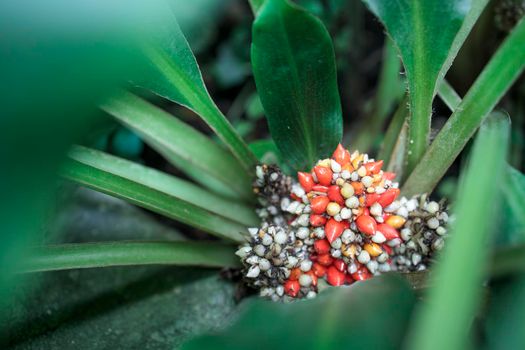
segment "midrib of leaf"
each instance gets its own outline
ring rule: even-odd
[[[248,173],[252,174],[257,160],[246,144],[236,132],[212,100],[204,85],[200,84],[200,89],[193,89],[194,83],[176,64],[171,64],[171,59],[161,50],[156,49],[150,46],[146,46],[144,50],[147,52],[150,59],[160,70],[161,67],[165,78],[173,84],[186,100],[187,103],[183,105],[201,116],[203,119],[233,153]],[[202,76],[199,71],[199,77],[202,82]],[[161,96],[168,99],[168,96]]]
[[[409,136],[407,142],[407,167],[404,172],[406,175],[410,173],[423,155],[426,149],[429,137],[430,129],[430,121],[432,109],[432,100],[433,92],[429,91],[427,81],[428,77],[425,77],[426,66],[428,66],[426,50],[427,43],[424,35],[414,41],[413,59],[414,77],[410,77],[410,72],[406,69],[407,77],[410,86],[411,104],[409,130]],[[422,21],[425,13],[421,13],[421,9],[419,1],[413,1],[412,21],[415,33],[423,33],[424,29]],[[416,81],[423,85],[416,88],[414,81]]]
[[[305,135],[306,145],[307,150],[306,151],[307,154],[312,166],[315,161],[315,152],[312,144],[308,141],[311,140],[311,134],[309,130],[306,126],[307,122],[305,114],[306,114],[304,103],[304,99],[305,97],[299,87],[299,76],[297,64],[291,51],[290,41],[286,25],[283,16],[278,16],[284,31],[285,32],[284,39],[286,43],[285,47],[286,55],[291,63],[291,67],[292,75],[295,87],[295,91],[300,94],[298,98],[299,100],[297,104],[299,107],[300,113],[299,113],[301,120],[300,124]]]

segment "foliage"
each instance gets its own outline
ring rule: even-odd
[[[45,6],[28,7],[10,0],[0,5],[0,26],[8,36],[2,55],[3,70],[2,102],[6,117],[0,119],[2,178],[0,192],[3,196],[0,293],[4,342],[16,348],[76,347],[80,343],[84,348],[139,347],[167,348],[180,345],[188,336],[220,328],[220,333],[193,339],[184,348],[244,348],[256,345],[275,348],[333,348],[335,344],[373,348],[446,348],[519,346],[524,334],[505,329],[524,318],[519,312],[501,312],[523,302],[525,185],[523,171],[506,163],[508,147],[519,152],[522,140],[509,139],[509,116],[493,109],[508,105],[512,122],[522,123],[525,109],[515,108],[517,92],[511,89],[525,68],[525,20],[521,20],[490,53],[491,58],[473,82],[464,96],[455,91],[454,59],[469,52],[460,50],[489,23],[483,16],[492,16],[486,0],[408,1],[363,0],[384,26],[390,39],[384,40],[378,27],[376,51],[383,53],[376,91],[364,120],[347,113],[341,76],[354,77],[354,67],[340,64],[357,44],[340,51],[339,40],[333,44],[330,33],[337,30],[338,16],[358,1],[297,1],[322,19],[288,0],[250,0],[250,6],[208,0],[140,5],[94,1],[69,2],[53,0]],[[454,181],[460,167],[460,188],[452,206],[455,217],[450,241],[431,276],[414,274],[405,278],[423,287],[424,303],[418,302],[406,282],[398,276],[388,276],[321,293],[318,298],[285,305],[247,299],[235,321],[234,286],[203,267],[236,267],[233,243],[244,241],[247,227],[258,225],[251,185],[256,162],[276,163],[289,173],[310,168],[315,160],[327,156],[352,128],[359,132],[352,145],[374,150],[378,144],[385,166],[402,176],[405,195],[433,191],[445,175]],[[246,78],[236,95],[227,114],[222,112],[221,95],[208,77],[209,67],[191,52],[191,33],[208,9],[226,8],[240,6],[246,32],[252,31],[251,56],[254,84]],[[88,207],[80,201],[53,209],[54,197],[68,193],[56,176],[123,200],[144,210],[101,196]],[[116,131],[111,148],[86,141],[109,126]],[[232,65],[247,64],[249,35],[238,35],[246,50]],[[484,287],[495,294],[482,309]],[[432,132],[443,116],[448,118],[433,140]],[[353,27],[353,40],[370,37]],[[264,113],[271,135],[260,128]],[[254,13],[253,25],[245,19],[249,7]],[[438,94],[452,115],[434,100]],[[26,275],[18,272],[68,270]],[[142,266],[152,264],[196,266],[192,267]],[[247,125],[246,141],[237,129]],[[204,40],[194,46],[209,51]],[[88,216],[90,229],[81,229]],[[476,338],[477,326],[485,336]],[[55,223],[67,221],[65,230]],[[403,96],[402,82],[409,88]]]

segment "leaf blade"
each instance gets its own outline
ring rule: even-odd
[[[253,197],[251,189],[251,180],[249,175],[232,155],[203,134],[168,113],[133,94],[124,91],[102,104],[101,108],[122,123],[136,132],[149,144],[173,164],[191,176],[196,172],[204,171],[232,190],[246,199]]]
[[[239,262],[235,255],[235,246],[222,244],[218,242],[194,242],[187,241],[183,242],[115,242],[68,244],[54,245],[36,248],[31,252],[21,268],[21,272],[35,272],[85,268],[139,265],[175,265],[211,267],[237,267]]]
[[[445,64],[451,62],[449,51],[459,50],[460,43],[454,41],[462,25],[470,6],[470,0],[447,0],[412,1],[406,0],[394,1],[364,0],[368,7],[384,24],[400,52],[406,72],[410,98],[409,134],[407,152],[407,173],[411,172],[423,155],[428,145],[430,132],[430,123],[432,111],[432,103],[439,82],[449,67]]]
[[[284,0],[268,0],[259,10],[253,26],[252,63],[256,85],[265,111],[272,137],[283,155],[294,168],[303,170],[312,166],[317,159],[328,156],[340,141],[342,136],[342,123],[341,108],[337,86],[334,51],[327,31],[319,20],[302,9]]]
[[[244,225],[182,199],[185,195],[181,192],[173,192],[185,187],[169,189],[165,187],[157,186],[156,180],[165,181],[164,186],[172,185],[166,181],[165,174],[145,168],[140,165],[95,151],[76,146],[70,154],[70,158],[64,164],[59,172],[61,176],[85,186],[116,197],[166,216],[220,237],[236,241],[243,241]]]
[[[149,63],[148,72],[148,78],[135,83],[144,87],[163,97],[180,104],[194,111],[202,118],[227,146],[248,172],[253,172],[256,159],[248,147],[213,101],[206,88],[196,60],[174,17],[173,22],[165,25],[164,32],[154,41],[146,42],[143,47],[143,51]]]
[[[435,271],[435,287],[429,291],[428,303],[421,308],[414,318],[409,349],[439,349],[443,348],[458,349],[463,348],[468,336],[467,331],[477,305],[481,298],[481,289],[489,253],[489,239],[494,223],[478,219],[490,216],[501,192],[498,187],[493,185],[493,180],[503,174],[508,145],[510,125],[508,117],[500,114],[495,114],[482,127],[475,143],[467,170],[462,180],[455,211],[456,216],[448,242]],[[450,310],[454,310],[454,317],[450,318]]]
[[[420,162],[408,178],[404,185],[402,190],[404,194],[410,196],[417,193],[430,193],[472,136],[483,120],[496,105],[499,100],[523,71],[525,64],[525,21],[521,20],[500,47],[485,67],[460,104],[438,134]]]

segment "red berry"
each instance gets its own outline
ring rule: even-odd
[[[330,201],[329,197],[323,196],[319,196],[312,198],[310,201],[310,205],[313,213],[318,214],[322,214],[325,212],[326,208]]]
[[[342,272],[345,272],[347,267],[347,264],[343,261],[345,260],[339,259],[334,260],[332,267],[333,266],[338,270]]]
[[[340,286],[344,284],[345,280],[345,274],[342,272],[338,270],[333,266],[328,267],[327,276],[327,282],[332,285],[335,286]]]
[[[333,173],[331,169],[327,167],[321,166],[314,166],[314,171],[317,177],[319,183],[324,186],[329,186],[331,185]]]
[[[329,242],[325,239],[320,239],[322,240],[316,240],[314,243],[314,249],[318,254],[323,255],[321,254],[326,254],[330,252],[330,246]]]
[[[371,217],[366,215],[362,215],[358,217],[357,216],[356,222],[357,228],[363,233],[367,235],[371,236],[375,234],[377,225],[375,220]]]
[[[312,267],[311,271],[313,271],[316,276],[319,277],[323,277],[326,273],[326,267],[323,266],[318,263],[314,263]]]
[[[350,155],[349,151],[344,148],[341,144],[338,144],[338,145],[332,156],[332,158],[336,161],[342,166],[350,162]]]
[[[345,201],[341,194],[340,189],[340,187],[336,185],[333,185],[328,188],[328,192],[327,193],[330,200],[337,203],[342,206],[343,206]]]
[[[318,185],[314,185],[312,188],[312,190],[318,192],[322,192],[327,193],[328,191],[328,187],[326,186]]]
[[[325,224],[327,219],[324,216],[316,214],[311,214],[310,217],[310,224],[315,227],[319,227],[324,225]]]
[[[287,280],[284,285],[284,289],[286,294],[292,297],[296,297],[300,289],[300,285],[298,281],[296,280]]]
[[[327,222],[325,226],[325,235],[329,242],[331,243],[336,239],[343,233],[344,227],[342,223],[335,220],[336,219],[330,218]]]
[[[379,173],[380,170],[383,165],[383,160],[378,160],[380,161],[373,162],[369,162],[364,164],[365,169],[366,169],[368,174],[375,174]]]
[[[386,207],[392,203],[400,193],[400,190],[396,188],[389,188],[383,193],[377,201],[383,208]]]
[[[345,283],[347,284],[351,284],[355,282],[351,275],[350,274],[346,274],[345,277]]]
[[[333,265],[332,264],[334,259],[333,258],[330,254],[326,253],[328,254],[323,254],[318,256],[317,261],[320,265],[327,266]]]
[[[302,187],[307,193],[311,191],[314,184],[314,180],[312,175],[309,173],[302,172],[298,172],[298,178],[299,182]]]
[[[375,203],[377,202],[380,197],[380,195],[376,193],[371,193],[366,195],[365,206],[369,207]]]
[[[396,229],[391,226],[387,224],[382,223],[377,225],[377,231],[381,232],[385,237],[387,240],[391,240],[400,237],[399,233]]]

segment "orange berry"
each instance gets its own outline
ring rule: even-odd
[[[378,224],[377,227],[377,231],[381,232],[385,237],[387,240],[391,240],[400,237],[398,231],[394,228],[391,226],[387,224]]]
[[[345,274],[342,272],[338,270],[333,266],[328,267],[327,276],[327,282],[331,285],[336,286],[340,286],[344,284],[345,280]]]
[[[332,156],[332,158],[336,161],[342,166],[350,162],[350,155],[349,151],[344,148],[341,144],[338,144],[338,145]]]
[[[286,294],[292,297],[296,297],[300,290],[300,285],[298,281],[296,280],[289,280],[285,282],[284,286],[284,290]]]
[[[311,214],[310,217],[310,224],[315,227],[319,227],[324,225],[325,224],[327,219],[323,216],[318,214]]]
[[[341,194],[341,189],[340,187],[336,185],[333,185],[328,188],[328,192],[327,193],[330,200],[335,202],[342,206],[343,204],[344,206],[344,199],[342,195]]]
[[[341,235],[344,229],[344,227],[342,223],[335,220],[336,219],[330,218],[327,222],[325,226],[325,235],[329,242],[331,243]]]
[[[385,191],[377,201],[383,208],[386,207],[392,203],[396,198],[399,195],[400,191],[398,188],[390,188]]]
[[[364,166],[369,174],[375,174],[379,173],[380,170],[383,165],[383,160],[378,160],[380,161],[373,162],[369,162],[364,164]]]
[[[396,229],[400,229],[404,224],[406,221],[407,220],[402,217],[397,215],[394,215],[387,217],[385,223]]]

